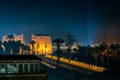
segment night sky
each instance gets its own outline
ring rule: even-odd
[[[31,37],[30,37],[32,33],[49,34],[52,36],[52,39],[58,38],[58,37],[63,39],[65,40],[67,36],[67,34],[72,34],[74,35],[76,40],[84,44],[91,44],[95,42],[98,42],[103,40],[107,37],[109,37],[118,41],[120,40],[119,33],[120,35],[120,2],[117,2],[120,0],[0,0],[0,38],[1,40],[3,35],[4,35],[16,33],[17,34],[24,33],[26,41],[29,42]]]

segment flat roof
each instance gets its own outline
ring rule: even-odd
[[[0,60],[43,60],[37,56],[33,55],[0,55]]]
[[[51,36],[48,34],[33,34],[36,36]]]

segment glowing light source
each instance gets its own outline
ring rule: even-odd
[[[61,62],[72,65],[86,69],[92,71],[101,73],[105,71],[105,68],[97,66],[90,64],[88,64],[86,63],[73,60],[71,60],[61,57],[60,59],[60,63]],[[53,60],[57,60],[57,57],[56,56],[46,55],[45,57]]]
[[[46,55],[47,54],[52,54],[52,44],[51,37],[48,35],[44,35],[32,34],[32,40],[35,41],[34,48],[35,53],[40,54]]]

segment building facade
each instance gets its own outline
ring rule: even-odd
[[[7,41],[11,40],[10,39],[9,36],[14,38],[12,39],[15,41],[21,41],[22,45],[23,44],[25,43],[24,39],[24,35],[22,34],[18,35],[11,35],[3,36],[3,38],[2,42]]]
[[[34,80],[32,79],[37,80],[47,80],[48,73],[46,71],[42,70],[40,64],[41,66],[41,63],[42,59],[34,55],[0,55],[0,80]]]
[[[48,54],[52,54],[52,43],[51,36],[50,36],[46,34],[32,34],[32,41],[34,41],[35,42],[34,47],[34,51],[36,54],[40,54],[44,55]]]
[[[64,51],[62,52],[67,52],[68,47],[69,48],[68,44],[67,46],[65,42],[60,45],[60,50]],[[71,45],[70,49],[72,54],[73,52],[74,54],[74,49],[78,49],[78,47],[76,47],[80,44],[79,43],[75,43],[75,42]],[[53,52],[57,50],[57,45],[55,44],[53,44]]]

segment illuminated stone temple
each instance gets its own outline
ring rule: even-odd
[[[40,54],[44,55],[48,54],[52,54],[52,43],[51,36],[47,34],[32,34],[32,41],[34,41],[35,42],[34,47],[34,51],[36,54]]]
[[[24,35],[23,34],[17,35],[13,34],[15,35],[9,35],[3,36],[2,42],[7,41],[9,41],[12,37],[14,41],[21,41],[22,45],[23,44],[25,43],[24,39]]]

